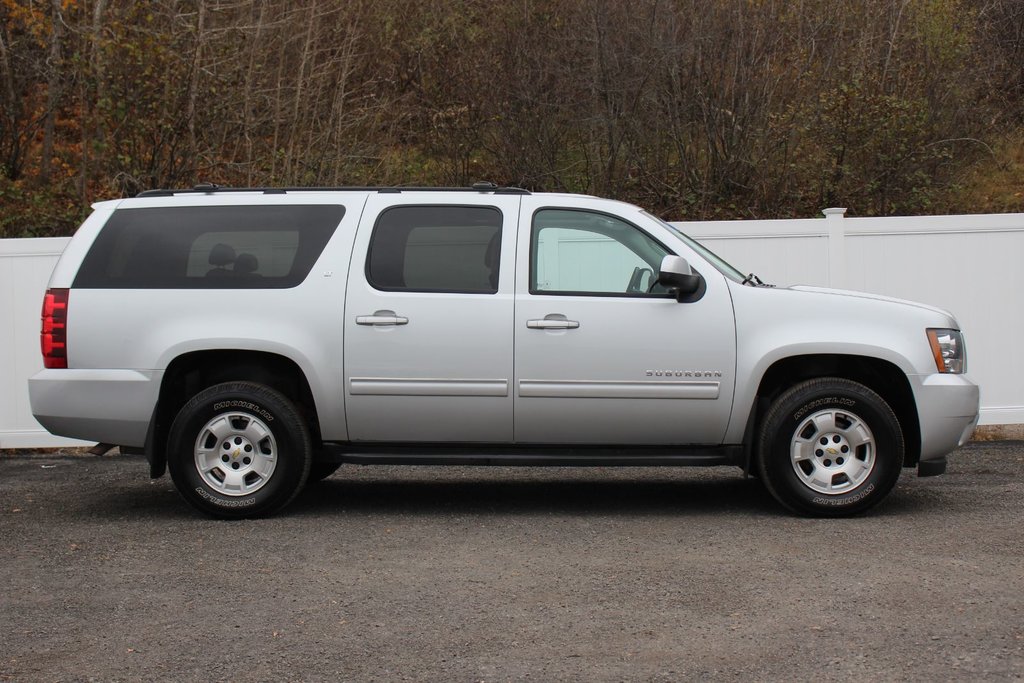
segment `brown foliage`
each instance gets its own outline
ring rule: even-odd
[[[958,191],[958,183],[983,177],[1003,139],[1024,125],[1024,13],[1018,0],[873,0],[855,6],[840,0],[518,0],[504,3],[456,0],[0,0],[0,235],[55,234],[72,230],[91,201],[211,180],[226,185],[467,184],[483,178],[540,190],[581,191],[636,201],[670,218],[813,215],[825,205],[843,205],[862,215],[988,209],[983,205],[957,206],[954,201],[986,194]]]

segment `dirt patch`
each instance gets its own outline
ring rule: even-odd
[[[1018,424],[1011,425],[985,425],[977,427],[971,437],[971,441],[1024,441],[1024,425]]]

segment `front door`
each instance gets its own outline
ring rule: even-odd
[[[524,197],[520,218],[515,309],[515,439],[516,443],[556,444],[721,444],[730,414],[734,386],[735,334],[732,304],[723,275],[704,264],[696,268],[706,281],[706,293],[695,303],[678,303],[654,282],[662,257],[675,253],[695,261],[664,227],[631,206],[625,216],[596,211],[593,199]]]
[[[344,316],[346,407],[349,437],[353,441],[392,442],[508,442],[512,441],[513,265],[520,197],[484,194],[452,203],[450,193],[405,192],[370,196],[356,238],[349,274]]]

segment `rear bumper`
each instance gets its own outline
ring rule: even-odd
[[[52,434],[122,446],[143,447],[152,413],[157,401],[163,371],[54,369],[41,371],[29,379],[29,390],[32,412],[36,420]]]
[[[920,476],[930,476],[945,472],[946,455],[968,441],[979,420],[979,387],[963,375],[941,374],[909,376],[917,405],[921,436],[921,450],[918,468]]]

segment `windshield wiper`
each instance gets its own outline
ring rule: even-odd
[[[773,287],[776,285],[767,284],[762,281],[757,275],[751,272],[742,280],[741,284],[746,285],[757,287]]]

